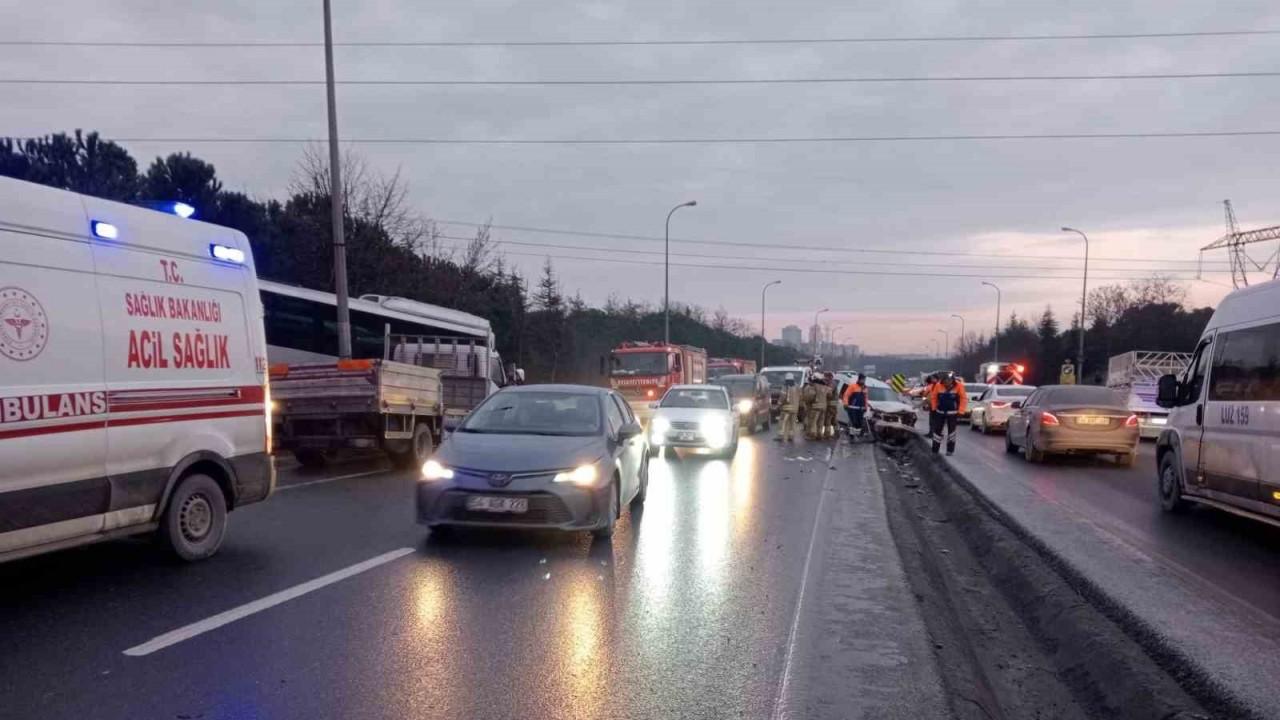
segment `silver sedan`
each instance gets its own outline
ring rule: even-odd
[[[624,400],[609,389],[570,385],[533,385],[506,388],[491,396],[477,407],[424,465],[416,490],[417,521],[434,529],[454,525],[590,530],[598,537],[610,537],[626,503],[636,507],[644,502],[648,481],[648,454],[643,432]]]

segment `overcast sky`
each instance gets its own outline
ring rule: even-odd
[[[1082,240],[1057,229],[1068,224],[1090,233],[1090,285],[1165,271],[1194,279],[1198,249],[1223,233],[1221,200],[1230,197],[1244,227],[1280,224],[1277,136],[1231,138],[900,142],[896,143],[563,145],[361,145],[356,148],[381,172],[403,171],[417,207],[438,220],[647,236],[643,241],[499,229],[499,240],[599,248],[591,250],[504,245],[508,259],[532,276],[549,253],[567,290],[599,305],[611,295],[661,304],[662,256],[611,251],[662,251],[663,220],[672,205],[696,199],[672,219],[672,262],[671,276],[673,301],[723,308],[758,326],[762,284],[782,279],[769,293],[768,335],[793,322],[806,328],[819,308],[842,340],[872,351],[922,352],[946,329],[957,338],[962,314],[971,332],[993,325],[995,293],[980,281],[1005,275],[1038,276],[1000,279],[1006,314],[1038,315],[1047,304],[1067,318],[1079,301]],[[350,138],[586,139],[781,137],[1280,130],[1280,77],[1114,81],[638,86],[340,86],[338,92],[341,135]],[[1113,33],[1280,29],[1280,6],[1273,1],[1235,2],[992,2],[857,3],[805,0],[786,2],[411,2],[407,0],[334,0],[336,41],[634,40]],[[608,80],[1235,72],[1280,70],[1280,35],[1247,37],[873,44],[574,47],[337,48],[339,80]],[[80,127],[112,137],[325,137],[324,86],[146,87],[19,85],[4,88],[0,135],[37,135]],[[200,3],[49,0],[7,8],[0,40],[317,41],[323,38],[319,0]],[[10,78],[105,79],[323,79],[322,48],[41,48],[0,46],[0,75]],[[143,166],[157,155],[187,150],[214,163],[225,186],[262,197],[281,196],[303,147],[292,144],[252,145],[127,142]],[[1215,303],[1231,284],[1223,254],[1208,256],[1204,281],[1187,280],[1194,303]],[[698,244],[697,240],[757,243],[761,248]],[[948,273],[973,277],[917,277],[892,273]],[[450,235],[471,234],[467,225],[444,225]]]

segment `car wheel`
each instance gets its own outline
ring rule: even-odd
[[[404,469],[413,469],[420,468],[430,456],[433,450],[433,444],[430,430],[425,424],[419,423],[416,427],[407,448],[403,450],[389,453],[393,463],[398,467]]]
[[[593,536],[600,539],[604,539],[612,537],[616,528],[617,518],[619,512],[618,483],[615,477],[614,481],[611,485],[608,493],[609,499],[605,523],[592,531]]]
[[[1025,444],[1023,447],[1024,456],[1027,461],[1033,463],[1039,463],[1044,462],[1046,456],[1044,452],[1035,447],[1033,439],[1029,430],[1024,440]]]
[[[969,425],[971,432],[977,432],[979,429],[977,421],[971,419]]]
[[[439,542],[447,541],[454,537],[454,526],[441,524],[429,527],[429,540]]]
[[[647,496],[647,490],[649,479],[649,463],[648,456],[642,460],[637,479],[639,486],[637,492],[631,501],[632,508],[638,507],[643,505]]]
[[[1174,513],[1186,512],[1190,504],[1182,496],[1182,486],[1178,464],[1177,453],[1173,451],[1165,452],[1160,464],[1158,483],[1158,491],[1162,508],[1165,512]]]
[[[738,446],[738,440],[735,436],[734,442],[721,452],[720,457],[726,459],[732,459],[736,454]]]
[[[227,508],[225,496],[217,482],[207,475],[194,473],[181,480],[170,498],[161,522],[160,533],[166,545],[182,560],[191,561],[208,558],[218,550],[225,534],[227,519]]]
[[[981,424],[979,428],[979,432],[984,435],[990,434],[990,427],[987,423],[985,415],[983,415]]]
[[[1006,433],[1005,440],[1005,450],[1007,454],[1016,454],[1019,452],[1019,448],[1014,443],[1012,433]]]

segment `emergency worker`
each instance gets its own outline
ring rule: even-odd
[[[865,413],[867,401],[866,382],[865,375],[860,373],[855,381],[846,386],[842,399],[847,410],[850,422],[850,436],[852,437],[855,433],[860,436],[864,434],[866,430]]]
[[[808,439],[814,439],[817,425],[817,416],[821,414],[819,401],[820,397],[819,392],[820,381],[818,374],[811,374],[809,380],[801,390],[801,414],[803,422],[804,436]]]
[[[931,386],[927,398],[927,406],[930,411],[930,435],[932,450],[935,454],[939,452],[944,430],[946,431],[946,455],[954,454],[956,439],[956,432],[959,416],[967,410],[968,401],[963,382],[952,372],[942,373],[941,378]]]
[[[828,370],[825,375],[828,390],[827,405],[824,418],[823,437],[828,438],[836,438],[838,412],[840,401],[836,380],[834,374]]]
[[[781,390],[778,403],[780,411],[779,415],[780,427],[779,435],[773,439],[780,441],[794,441],[796,421],[800,406],[800,390],[796,386],[793,374],[787,373],[784,377],[784,385]]]

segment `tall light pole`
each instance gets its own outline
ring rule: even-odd
[[[1078,382],[1083,382],[1084,340],[1086,320],[1087,277],[1088,269],[1089,243],[1087,235],[1083,231],[1065,226],[1060,229],[1064,232],[1072,232],[1080,235],[1085,243],[1084,265],[1083,274],[1078,347],[1076,369],[1076,377]]]
[[[823,308],[815,312],[813,327],[813,353],[815,356],[820,354],[821,338],[821,330],[818,324],[818,318],[821,313],[829,312],[829,308]]]
[[[337,314],[338,347],[340,359],[350,359],[352,355],[344,230],[344,214],[337,124],[330,0],[324,0],[323,7],[329,150],[332,236],[334,259],[334,271]]]
[[[960,338],[958,345],[958,353],[962,354],[963,352],[964,341],[966,333],[965,330],[965,318],[961,315],[952,313],[951,318],[958,318],[961,322],[962,328]]]
[[[989,286],[995,289],[997,293],[997,306],[995,330],[994,343],[994,357],[992,361],[999,362],[999,340],[1001,316],[1001,300],[1002,296],[1001,289],[993,283],[984,280],[981,285]]]
[[[944,335],[944,341],[945,339],[944,347],[946,348],[948,355],[951,351],[951,348],[949,338],[949,331],[940,328],[935,331]]]
[[[696,206],[696,201],[688,201],[672,208],[666,217],[665,230],[664,271],[664,344],[670,345],[669,326],[669,230],[671,217],[679,208]]]
[[[761,298],[761,337],[760,360],[759,369],[765,367],[765,352],[767,344],[765,326],[765,295],[767,290],[772,286],[781,284],[782,280],[775,280],[764,285],[762,289]]]

